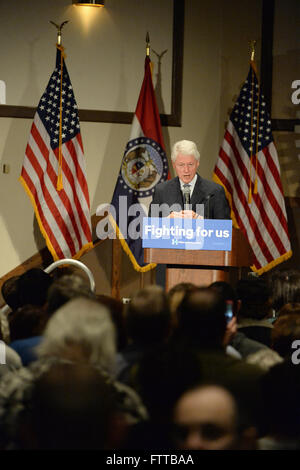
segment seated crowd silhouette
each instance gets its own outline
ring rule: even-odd
[[[8,279],[2,286],[2,297],[10,308],[10,313],[1,313],[0,339],[5,346],[6,364],[0,364],[0,450],[25,449],[183,450],[275,450],[300,449],[300,271],[277,271],[258,277],[250,275],[233,286],[225,282],[216,282],[207,287],[184,283],[175,286],[166,294],[160,286],[152,285],[136,291],[127,305],[108,296],[94,294],[84,278],[69,269],[61,269],[54,275],[46,274],[42,269],[32,269],[19,276]],[[232,317],[227,316],[228,309],[232,311]]]

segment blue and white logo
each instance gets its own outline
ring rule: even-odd
[[[232,220],[205,219],[159,218],[153,217],[143,219],[143,248],[164,248],[194,250],[218,250],[231,251],[232,233]]]

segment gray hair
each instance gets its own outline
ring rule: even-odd
[[[186,140],[183,140],[176,142],[173,146],[171,154],[171,158],[174,163],[179,153],[185,155],[193,155],[198,162],[200,161],[200,154],[195,143],[192,141]]]
[[[36,349],[39,358],[46,357],[54,357],[64,359],[79,360],[101,368],[111,373],[113,370],[116,354],[116,346],[115,329],[111,318],[108,309],[96,301],[81,297],[79,297],[70,301],[57,310],[49,320],[44,331],[44,338],[42,342]]]

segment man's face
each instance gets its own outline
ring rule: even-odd
[[[179,400],[175,408],[174,419],[174,423],[175,427],[174,432],[175,443],[179,449],[209,450],[223,450],[235,448],[235,413],[233,400],[227,391],[215,386],[208,386],[203,388],[185,393]]]
[[[178,154],[176,159],[173,163],[173,167],[177,175],[183,183],[190,183],[194,177],[196,173],[199,163],[193,155],[186,155]]]

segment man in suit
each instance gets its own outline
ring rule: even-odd
[[[149,217],[176,217],[185,218],[185,217],[217,219],[230,219],[230,208],[222,186],[199,176],[197,170],[199,166],[200,156],[196,145],[193,141],[183,140],[174,144],[171,156],[173,167],[177,175],[177,177],[157,185],[154,194],[152,202],[149,209]]]

